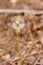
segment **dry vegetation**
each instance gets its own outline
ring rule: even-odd
[[[38,13],[40,14],[34,14],[30,13],[32,14],[28,13],[29,14],[25,13],[20,13],[22,14],[16,13],[0,13],[0,65],[19,65],[19,60],[17,48],[16,41],[16,33],[14,29],[13,29],[11,25],[12,25],[13,21],[12,20],[13,17],[16,18],[14,17],[19,15],[23,17],[25,21],[25,27],[19,32],[19,36],[20,50],[22,58],[22,64],[25,65],[43,65],[43,14]],[[26,10],[24,9],[29,10],[33,10],[37,11],[35,10],[41,11],[39,10],[43,11],[43,0],[0,0],[0,9],[15,9],[13,10],[18,9],[16,10],[21,9]]]
[[[0,9],[30,9],[39,10],[43,10],[43,0],[0,0]]]
[[[21,47],[20,51],[21,49],[22,61],[23,65],[43,65],[42,62],[43,64],[43,15],[39,14],[39,15],[34,14],[36,15],[30,14],[21,13],[20,15],[23,17],[24,17],[25,23],[26,24],[24,28],[22,28],[24,29],[20,31],[19,35],[20,49]],[[16,35],[15,31],[11,26],[11,24],[14,22],[10,21],[13,19],[11,18],[17,16],[17,14],[5,13],[2,14],[0,14],[0,65],[19,65],[19,59],[17,51],[16,40]],[[8,57],[9,57],[10,54],[10,59],[4,60],[6,59],[2,57],[7,55],[5,54],[8,54],[7,58]]]

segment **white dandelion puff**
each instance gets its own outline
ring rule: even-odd
[[[21,29],[25,26],[24,19],[23,17],[19,16],[18,16],[14,18],[16,19],[14,21],[13,19],[12,28],[14,28],[16,30],[20,30]]]

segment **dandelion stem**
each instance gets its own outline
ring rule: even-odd
[[[17,34],[16,40],[18,52],[19,59],[20,65],[22,65],[22,59],[20,51],[20,47],[18,35],[18,30],[16,30],[16,36]]]

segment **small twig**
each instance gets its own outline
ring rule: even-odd
[[[43,11],[39,10],[41,11],[33,10],[27,10],[19,9],[21,10],[15,9],[17,10],[12,9],[14,10],[10,9],[0,9],[0,13],[28,13],[32,14],[30,13],[35,14],[43,14]]]

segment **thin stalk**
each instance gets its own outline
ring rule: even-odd
[[[19,59],[20,65],[22,65],[22,59],[20,49],[19,39],[18,34],[18,30],[16,30],[16,36],[17,34],[16,40],[18,52]]]

